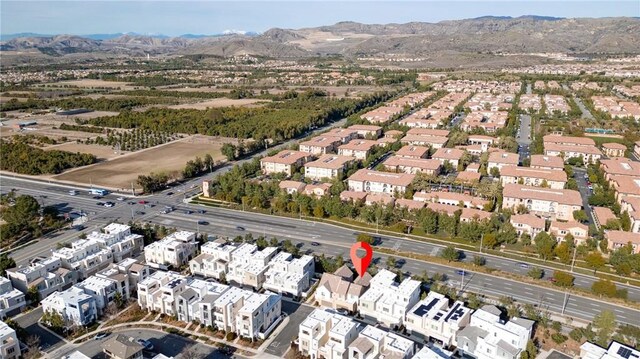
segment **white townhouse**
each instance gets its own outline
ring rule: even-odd
[[[21,357],[21,353],[20,344],[17,337],[15,330],[10,327],[5,322],[0,321],[0,358],[7,359],[17,359]]]
[[[376,359],[389,358],[408,359],[412,358],[415,353],[415,342],[400,336],[394,333],[385,331],[381,329],[371,326],[366,326],[359,334],[357,338],[348,346],[348,359],[372,358]]]
[[[185,289],[186,283],[186,277],[175,272],[157,271],[138,283],[137,287],[138,293],[138,304],[143,309],[154,311],[170,315],[176,315],[177,312],[175,298]]]
[[[10,280],[13,287],[26,294],[30,287],[35,287],[38,291],[40,298],[44,298],[53,292],[68,288],[77,281],[77,273],[68,269],[62,267],[62,261],[58,258],[51,257],[43,259],[38,259],[34,261],[28,266],[24,267],[7,269],[6,272],[7,276]]]
[[[207,242],[201,246],[201,254],[189,262],[190,270],[192,274],[212,278],[219,279],[228,272],[228,266],[235,256],[242,256],[248,254],[247,252],[237,252],[238,248],[237,246],[230,244],[223,240],[217,240],[213,241]],[[245,250],[251,249],[254,247],[244,246]]]
[[[196,234],[188,231],[179,231],[173,233],[158,241],[150,244],[144,248],[144,254],[146,263],[155,268],[162,268],[169,266],[177,269],[186,264],[191,260],[197,249]]]
[[[265,274],[265,280],[263,287],[268,290],[278,293],[286,293],[296,297],[303,296],[309,288],[311,283],[311,279],[315,272],[315,264],[314,257],[308,255],[304,255],[299,258],[294,258],[292,254],[285,252],[279,252],[269,263],[269,268]]]
[[[113,254],[113,260],[117,262],[121,261],[126,258],[136,256],[141,253],[144,246],[143,237],[140,235],[131,233],[130,226],[117,223],[111,223],[104,227],[101,232],[92,232],[87,235],[87,240],[97,242],[101,248],[107,248],[111,250]]]
[[[451,306],[449,306],[449,299],[442,294],[431,291],[426,298],[417,303],[406,315],[405,326],[407,330],[413,334],[417,334],[427,339],[435,340],[444,347],[457,346],[456,334],[469,324],[472,310],[464,306],[463,302],[457,301]]]
[[[69,269],[77,272],[79,279],[84,279],[94,274],[98,271],[105,268],[114,261],[114,256],[112,250],[107,248],[102,247],[100,243],[94,240],[88,239],[83,239],[72,242],[70,248],[65,247],[52,251],[52,257],[60,259],[63,268]]]
[[[407,278],[400,283],[395,282],[396,274],[385,269],[381,269],[370,281],[369,289],[359,298],[358,309],[361,315],[366,318],[372,318],[390,327],[402,325],[406,314],[419,300],[420,292],[420,282]]]
[[[10,316],[20,313],[26,305],[25,295],[26,294],[18,290],[13,287],[10,280],[4,277],[0,277],[0,320],[3,320]]]
[[[320,309],[314,309],[299,326],[298,339],[298,348],[301,353],[313,359],[325,358],[330,359],[346,358],[349,345],[358,337],[360,325],[352,319],[338,314],[334,310]]]
[[[51,311],[58,313],[63,319],[68,326],[74,325],[79,326],[85,326],[94,322],[97,318],[98,314],[95,299],[91,296],[85,293],[81,288],[71,287],[70,289],[60,292],[55,292],[45,298],[41,301],[43,312],[47,313]]]
[[[227,332],[234,332],[241,336],[248,338],[259,338],[263,339],[276,326],[281,313],[281,296],[268,292],[265,294],[258,294],[235,287],[230,287],[221,296],[214,301],[214,327]]]
[[[457,338],[457,347],[466,354],[471,355],[478,359],[519,359],[522,351],[526,349],[527,342],[531,338],[534,321],[515,317],[508,321],[503,320],[501,311],[497,307],[490,305],[486,305],[475,311],[471,316],[470,324],[458,333]]]

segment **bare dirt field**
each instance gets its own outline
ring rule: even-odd
[[[214,99],[190,104],[184,104],[168,106],[168,108],[175,109],[190,109],[203,110],[207,108],[214,108],[231,106],[248,107],[259,107],[263,104],[271,101],[259,99],[236,99],[218,98]]]
[[[107,88],[127,90],[136,88],[138,86],[131,86],[131,84],[127,82],[107,81],[96,79],[83,79],[79,80],[59,81],[57,82],[44,84],[50,86],[73,86],[85,88]]]
[[[75,124],[75,118],[86,119],[105,116],[116,116],[118,112],[98,111],[70,116],[62,116],[54,114],[49,114],[33,116],[23,113],[16,114],[16,118],[3,121],[4,125],[0,131],[0,136],[4,137],[8,136],[29,134],[46,136],[55,139],[61,139],[63,136],[72,141],[79,139],[83,140],[88,138],[95,137],[100,134],[78,131],[63,130],[53,127],[60,127],[62,123],[71,124]],[[38,124],[21,131],[14,128],[13,126],[18,123],[25,121],[34,121]]]
[[[114,158],[120,156],[109,146],[83,144],[74,142],[68,142],[62,144],[49,146],[42,149],[47,150],[58,150],[72,152],[89,153],[94,155],[100,160],[105,160]]]
[[[52,177],[58,180],[92,184],[112,189],[129,189],[132,183],[137,186],[136,182],[138,175],[154,172],[179,173],[184,167],[187,161],[191,160],[198,156],[203,157],[207,153],[211,154],[216,161],[221,161],[225,157],[220,153],[221,144],[235,140],[209,136],[195,135],[160,146],[124,155],[93,165],[65,172]]]

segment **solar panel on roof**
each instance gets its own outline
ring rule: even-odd
[[[422,316],[428,312],[438,301],[438,299],[432,299],[432,300],[429,304],[425,305],[420,305],[413,313],[419,316]]]
[[[628,359],[632,353],[633,352],[629,349],[624,347],[620,347],[617,352],[617,354],[626,359]]]

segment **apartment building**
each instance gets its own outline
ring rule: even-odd
[[[341,177],[349,165],[355,161],[355,157],[338,155],[326,154],[328,155],[323,155],[315,161],[308,162],[304,164],[305,172],[305,177],[313,180],[334,179]]]
[[[372,318],[390,327],[402,325],[406,314],[419,300],[420,290],[420,282],[407,278],[400,283],[395,282],[396,274],[384,269],[376,274],[370,281],[369,289],[359,298],[358,309],[361,315],[366,318]]]
[[[238,247],[234,245],[230,244],[223,240],[217,240],[215,241],[207,242],[201,246],[201,254],[189,262],[190,271],[194,275],[218,279],[222,278],[228,271],[229,263],[234,260],[242,260],[243,256],[247,256],[254,252],[256,247],[249,244],[244,244]]]
[[[411,128],[401,140],[401,142],[407,144],[411,145],[426,146],[437,149],[444,147],[448,141],[448,137],[449,132],[448,130],[424,128]]]
[[[609,177],[609,182],[612,188],[615,190],[617,202],[620,203],[626,198],[640,198],[640,177],[623,176],[617,175],[613,175]]]
[[[355,131],[360,138],[375,139],[379,138],[382,134],[382,127],[373,125],[353,125],[348,127],[349,130]]]
[[[390,106],[382,106],[369,111],[359,117],[362,119],[364,119],[372,123],[383,124],[390,121],[393,117],[402,113],[403,109],[402,107]]]
[[[260,290],[263,286],[266,280],[266,273],[269,268],[269,263],[276,255],[278,250],[274,247],[267,247],[259,251],[256,245],[245,243],[238,247],[237,251],[234,255],[233,260],[229,263],[226,278],[228,282],[237,284],[244,287],[250,287],[256,290]]]
[[[452,166],[457,167],[464,154],[465,151],[460,149],[454,148],[440,148],[432,155],[432,159],[435,159],[441,162],[444,166],[445,162],[449,162]]]
[[[303,193],[308,196],[318,197],[322,197],[325,196],[330,193],[330,188],[331,190],[332,184],[330,183],[320,183],[318,184],[309,184],[305,186]]]
[[[310,158],[310,154],[306,152],[289,150],[283,150],[275,155],[262,158],[260,161],[262,173],[268,175],[276,173],[284,173],[289,176],[290,176],[294,173],[296,169],[304,165]]]
[[[395,156],[390,156],[382,163],[386,170],[390,171],[399,172],[410,174],[415,174],[422,173],[433,176],[436,176],[440,173],[441,163],[438,159],[411,158]]]
[[[188,263],[188,262],[194,255],[197,249],[196,234],[192,232],[184,231],[177,231],[156,242],[147,245],[144,249],[145,260],[148,265],[155,268],[164,268],[169,266],[177,269]]]
[[[360,192],[383,193],[389,194],[400,193],[400,194],[405,192],[407,187],[411,184],[415,176],[411,174],[382,172],[368,169],[360,169],[348,178],[348,185],[349,191]]]
[[[553,114],[557,112],[564,114],[567,114],[570,110],[570,108],[563,96],[558,95],[544,94],[544,102],[546,106],[547,110],[546,109],[547,114]]]
[[[356,322],[352,319],[338,314],[332,310],[320,309],[316,309],[307,316],[299,326],[298,343],[298,348],[301,353],[311,359],[317,359],[321,358],[332,359],[343,359],[347,357],[347,350],[349,346],[358,336],[361,325]]]
[[[3,320],[10,316],[20,313],[26,305],[25,293],[13,288],[10,280],[4,277],[0,277],[0,320]]]
[[[15,330],[10,327],[4,322],[0,321],[0,358],[7,359],[17,359],[21,357],[21,353],[20,344],[17,337]]]
[[[115,300],[116,293],[120,293],[122,299],[126,301],[129,297],[128,285],[128,281],[125,277],[121,282],[104,277],[92,276],[77,284],[73,287],[80,289],[86,294],[91,296],[94,300],[97,312],[98,315],[102,315],[104,309]]]
[[[479,145],[481,150],[484,152],[488,150],[494,143],[498,140],[494,137],[482,135],[469,135],[467,141],[468,145]]]
[[[539,95],[535,94],[523,94],[520,96],[519,103],[519,107],[523,109],[528,110],[539,111],[542,107],[541,99]]]
[[[619,248],[630,244],[632,248],[632,253],[640,253],[640,233],[636,233],[628,232],[617,230],[610,230],[605,232],[605,239],[607,240],[608,250],[615,250]]]
[[[592,164],[601,159],[602,155],[601,151],[595,146],[595,143],[592,139],[584,137],[577,137],[553,135],[547,135],[543,137],[544,155],[549,156],[557,156],[561,157],[566,161],[571,158],[577,157],[581,157],[585,163],[590,163]]]
[[[348,346],[348,359],[355,359],[367,358],[376,359],[391,358],[406,359],[412,358],[415,352],[415,343],[394,333],[385,331],[376,327],[366,326],[359,334],[357,338]]]
[[[515,229],[519,236],[525,233],[529,235],[533,239],[539,233],[545,231],[546,227],[546,221],[542,218],[539,217],[532,214],[515,214],[511,216],[510,223]]]
[[[338,137],[330,136],[325,136],[321,135],[312,138],[306,141],[300,142],[299,147],[299,151],[309,153],[315,155],[322,155],[330,153],[336,153],[338,146],[342,144],[342,139]]]
[[[55,292],[41,300],[42,309],[45,313],[50,311],[57,312],[69,326],[85,326],[91,324],[97,319],[98,313],[95,300],[93,297],[85,293],[81,288],[73,287],[62,292]]]
[[[281,315],[281,296],[268,292],[264,294],[259,294],[233,287],[229,287],[220,297],[215,300],[213,304],[214,310],[214,327],[227,332],[234,332],[240,336],[251,339],[259,338],[264,339],[275,327],[278,323]]]
[[[316,302],[321,306],[336,309],[341,309],[353,313],[357,311],[359,299],[366,290],[372,277],[369,273],[365,273],[363,277],[356,277],[354,280],[354,273],[345,264],[333,274],[329,273],[323,273],[316,290],[314,294]]]
[[[488,133],[493,133],[505,127],[508,120],[508,112],[504,111],[483,111],[481,112],[472,112],[466,116],[460,124],[460,129],[464,131],[469,131],[480,128],[481,129]]]
[[[149,266],[143,264],[132,258],[127,258],[111,266],[116,269],[117,269],[118,273],[125,274],[129,282],[129,286],[130,290],[135,290],[137,287],[137,283],[138,283],[148,277],[150,274]]]
[[[299,258],[294,258],[291,253],[283,252],[279,252],[269,263],[269,268],[265,275],[265,280],[263,287],[268,290],[278,293],[286,293],[296,297],[302,296],[310,288],[311,280],[315,272],[315,262],[313,256],[305,255]]]
[[[288,180],[282,180],[278,185],[279,188],[284,191],[288,194],[302,193],[306,185],[304,182]]]
[[[562,222],[556,221],[552,221],[549,230],[550,235],[559,242],[564,241],[566,236],[570,233],[574,238],[576,245],[582,244],[587,240],[589,231],[587,226],[581,223],[574,221]]]
[[[551,170],[564,170],[564,162],[562,158],[557,156],[534,155],[530,155],[530,168],[536,169]]]
[[[625,145],[618,143],[605,143],[603,144],[602,145],[602,150],[605,156],[610,157],[623,157],[625,156],[625,152],[627,149]]]
[[[607,207],[603,207],[593,206],[592,209],[592,213],[596,228],[600,229],[599,228],[606,225],[608,221],[613,220],[617,221],[617,217],[613,211]]]
[[[515,317],[508,321],[501,319],[502,313],[497,307],[490,305],[486,305],[472,313],[469,325],[459,332],[457,336],[458,349],[462,351],[466,354],[471,355],[478,359],[515,359],[520,358],[520,353],[526,349],[526,345],[531,336],[534,322],[530,320]]]
[[[636,141],[634,144],[634,148],[633,151],[636,156],[636,157],[640,158],[640,141]]]
[[[560,170],[547,170],[507,165],[502,167],[500,170],[500,180],[503,186],[507,184],[521,184],[530,186],[551,188],[554,189],[564,189],[567,182],[567,176],[565,172]]]
[[[430,192],[415,192],[413,198],[413,199],[417,201],[437,203],[450,206],[455,206],[459,208],[471,208],[482,209],[490,202],[481,198],[462,193],[435,191]]]
[[[7,269],[6,274],[10,280],[13,287],[26,294],[29,288],[33,287],[37,288],[40,298],[44,298],[54,292],[68,288],[78,281],[77,273],[62,267],[61,258],[48,257],[50,258],[38,258],[31,262],[30,266]]]
[[[531,213],[552,220],[572,220],[574,211],[582,209],[582,200],[579,191],[569,190],[551,189],[513,184],[506,184],[503,190],[503,200],[502,209],[510,208],[516,210],[518,206],[523,206],[528,209]]]
[[[105,268],[114,261],[114,255],[111,249],[102,247],[101,243],[90,239],[83,239],[72,242],[70,248],[65,247],[52,251],[52,257],[60,259],[62,267],[74,271],[78,274],[79,279],[84,279],[94,274],[98,271]]]
[[[488,158],[487,169],[490,172],[493,168],[497,168],[500,172],[502,176],[502,168],[508,166],[518,166],[519,160],[519,155],[515,153],[504,152],[500,151],[496,151],[490,153]]]
[[[322,135],[336,137],[340,138],[343,144],[348,142],[354,139],[358,138],[358,132],[355,130],[350,129],[346,128],[333,128]]]
[[[612,159],[602,159],[600,162],[600,167],[603,171],[605,176],[605,180],[610,181],[612,176],[622,176],[633,177],[635,178],[640,177],[640,163],[627,158],[614,158]]]
[[[369,193],[368,193],[365,198],[365,205],[370,206],[377,204],[383,206],[393,206],[395,202],[395,198],[391,195],[387,194]]]
[[[449,306],[449,299],[442,294],[431,291],[426,298],[417,303],[406,315],[405,328],[412,334],[420,336],[427,340],[437,341],[441,346],[446,348],[457,345],[456,338],[457,333],[469,324],[472,310],[464,306],[464,303],[457,301],[451,306]]]
[[[621,211],[625,211],[628,213],[631,220],[631,226],[630,231],[636,233],[640,233],[640,198],[628,197],[621,200]]]
[[[395,156],[404,158],[419,159],[427,159],[429,152],[429,148],[424,146],[417,146],[407,145],[400,148],[397,152],[396,150]]]
[[[369,155],[374,147],[378,146],[378,142],[374,140],[358,139],[354,139],[349,142],[338,147],[338,154],[342,156],[347,156],[354,157],[359,160],[365,160]]]
[[[640,351],[630,346],[620,343],[616,341],[612,341],[606,349],[590,342],[586,342],[580,346],[580,358],[589,359],[635,359],[640,358]]]
[[[130,226],[117,223],[111,223],[103,228],[101,232],[94,231],[87,235],[87,240],[97,242],[99,247],[109,249],[113,252],[113,260],[117,262],[121,261],[126,258],[135,256],[142,252],[144,244],[143,237],[140,235],[131,233]]]
[[[447,351],[437,347],[430,347],[425,345],[414,355],[412,359],[448,359],[453,357],[453,352]]]

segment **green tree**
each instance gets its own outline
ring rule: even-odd
[[[613,311],[605,310],[600,313],[594,317],[593,326],[596,330],[596,343],[603,347],[607,347],[612,336],[615,331],[616,327],[616,319]]]
[[[474,265],[479,266],[484,266],[486,263],[486,258],[482,256],[476,255],[474,255],[473,260]]]
[[[325,211],[323,206],[319,205],[318,205],[314,207],[313,213],[316,218],[323,218],[325,215]]]
[[[553,277],[554,281],[554,284],[561,287],[572,287],[575,279],[575,277],[567,272],[556,270],[554,273]]]
[[[533,359],[537,358],[538,350],[533,341],[534,340],[529,340],[527,343],[526,348],[521,354],[520,359]]]
[[[35,286],[30,286],[27,291],[25,295],[25,299],[30,302],[36,304],[34,303],[39,303],[40,299],[40,294],[38,288]]]
[[[555,251],[554,249],[555,254],[562,263],[567,264],[571,262],[571,252],[569,246],[566,242],[562,242],[556,246]]]
[[[44,313],[41,319],[41,321],[56,332],[61,333],[64,331],[66,324],[63,317],[57,312],[53,310]]]
[[[368,234],[364,233],[359,233],[356,239],[357,242],[364,242],[368,244],[373,245],[374,243],[374,237]]]
[[[588,217],[585,211],[583,210],[577,210],[573,212],[573,218],[577,221],[583,223],[588,221]]]
[[[122,309],[124,307],[125,303],[125,301],[121,293],[120,292],[116,292],[114,296],[114,302],[116,306],[118,309]]]
[[[4,253],[0,255],[0,276],[5,277],[6,275],[6,269],[12,268],[16,266],[15,260],[13,258],[9,257],[7,253]]]
[[[616,285],[612,282],[604,279],[600,279],[592,284],[591,290],[595,294],[602,296],[615,297],[617,293]]]
[[[386,264],[388,268],[395,268],[397,264],[397,262],[396,258],[392,256],[388,256],[386,262]]]
[[[541,232],[536,235],[534,239],[536,250],[539,256],[544,260],[553,259],[554,249],[556,242],[547,232]]]
[[[444,259],[448,261],[448,262],[457,261],[460,259],[461,254],[455,247],[451,246],[447,246],[440,251],[440,256]]]
[[[598,252],[593,252],[590,253],[585,257],[585,261],[588,267],[593,269],[594,271],[594,275],[596,274],[597,270],[601,269],[605,266],[606,262],[605,258]]]
[[[528,276],[534,279],[541,279],[544,275],[544,270],[538,267],[534,267],[530,269],[527,274]]]
[[[222,145],[221,149],[221,153],[226,157],[228,161],[232,161],[236,159],[236,156],[237,148],[234,144],[226,143]]]

